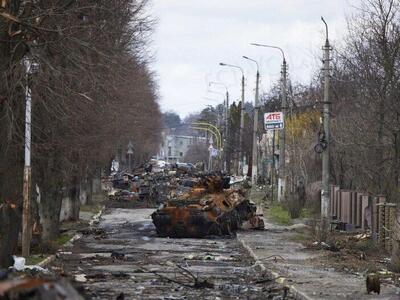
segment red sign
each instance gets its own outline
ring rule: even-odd
[[[265,129],[268,130],[283,129],[284,127],[284,119],[283,112],[269,112],[264,114],[264,121]]]

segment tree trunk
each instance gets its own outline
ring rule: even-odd
[[[77,221],[79,220],[80,202],[80,186],[79,181],[77,177],[74,177],[72,184],[69,190],[69,196],[72,202],[72,206],[71,207],[72,211],[70,215],[71,215],[71,220],[73,221]]]
[[[17,251],[18,237],[20,228],[20,224],[21,220],[20,213],[17,208],[13,207],[9,204],[2,204],[0,207],[0,268],[7,268],[13,264],[13,260],[12,255]]]
[[[59,234],[60,214],[62,199],[62,193],[59,189],[51,188],[47,190],[45,189],[42,190],[41,201],[39,207],[41,217],[42,225],[42,241],[46,241],[53,240],[57,238]]]
[[[400,208],[396,208],[396,215],[394,224],[393,229],[393,244],[391,262],[391,267],[392,271],[396,272],[400,272]]]

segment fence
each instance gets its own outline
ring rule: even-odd
[[[386,196],[372,196],[365,193],[348,190],[342,190],[339,186],[333,185],[331,187],[330,212],[333,222],[337,224],[341,230],[370,230],[372,235],[373,240],[377,241],[379,245],[391,252],[392,247],[392,230],[394,226],[396,209],[396,204],[386,202]]]

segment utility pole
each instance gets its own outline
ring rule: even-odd
[[[285,162],[285,127],[280,132],[280,136],[279,147],[280,151],[279,164],[279,170],[278,191],[278,202],[281,202],[284,197],[286,189],[286,185]],[[282,96],[281,109],[283,113],[283,119],[286,115],[287,99],[287,66],[286,61],[284,56],[282,66]]]
[[[30,221],[30,205],[31,183],[31,107],[32,105],[31,90],[29,86],[29,76],[30,78],[32,64],[29,58],[25,57],[23,62],[25,67],[26,84],[25,91],[25,159],[24,165],[23,184],[23,204],[22,227],[22,256],[26,258],[30,253],[31,230]]]
[[[244,164],[243,159],[243,142],[244,124],[245,104],[245,78],[243,72],[242,73],[242,83],[241,81],[242,87],[242,95],[240,121],[239,145],[238,164],[238,175],[243,175],[243,168]]]
[[[321,20],[324,22],[326,30],[326,39],[325,44],[323,48],[324,52],[323,64],[324,78],[324,87],[323,122],[324,134],[327,145],[325,150],[322,154],[322,179],[321,202],[321,230],[324,235],[321,239],[325,239],[325,234],[328,228],[329,215],[330,199],[330,168],[329,164],[330,158],[330,104],[329,97],[330,75],[330,52],[331,48],[329,43],[328,34],[328,26],[324,19],[321,16]]]
[[[229,94],[228,87],[224,84],[220,82],[209,82],[209,86],[214,85],[220,85],[224,87],[226,91],[226,99],[224,100],[223,107],[224,113],[223,111],[224,125],[225,125],[224,132],[225,137],[224,140],[224,147],[223,151],[225,160],[223,163],[223,168],[226,173],[227,169],[229,173],[230,169],[230,163],[228,160],[228,137],[229,129],[228,131],[229,123],[228,117],[229,113]],[[218,92],[214,92],[212,93],[216,93]]]
[[[227,143],[227,136],[226,138],[227,132],[227,110],[226,99],[224,99],[223,104],[223,125],[224,123],[223,132],[224,132],[223,137],[223,156],[221,157],[223,161],[222,164],[222,169],[225,173],[226,171],[226,167]]]
[[[274,202],[274,193],[275,185],[276,173],[275,154],[275,141],[276,137],[275,130],[273,130],[272,148],[272,164],[271,179],[271,190],[272,188],[271,197],[271,201]]]
[[[210,135],[209,144],[209,156],[208,171],[211,172],[213,170],[212,165],[212,158],[213,142],[212,138]]]
[[[254,114],[253,135],[253,139],[252,158],[253,156],[252,163],[252,182],[253,186],[257,183],[258,171],[258,146],[257,139],[258,123],[259,101],[259,82],[260,76],[259,71],[257,68],[256,81],[255,102]]]
[[[257,182],[258,172],[258,145],[257,140],[258,122],[259,100],[259,80],[260,82],[259,66],[256,60],[250,58],[246,56],[243,56],[243,58],[251,61],[255,63],[256,63],[257,67],[256,80],[256,84],[254,108],[254,113],[253,134],[252,156],[252,185],[255,186]]]
[[[240,70],[242,74],[241,85],[241,108],[240,123],[239,144],[238,162],[237,166],[238,166],[237,174],[239,175],[243,175],[243,168],[244,164],[243,157],[243,140],[244,124],[245,102],[245,80],[244,73],[243,69],[239,66],[230,64],[222,63],[221,61],[220,66],[225,66],[235,68]]]
[[[128,168],[129,172],[132,172],[131,160],[131,156],[132,156],[134,152],[133,151],[133,145],[131,141],[129,141],[127,149],[128,159]]]
[[[284,196],[286,192],[286,185],[285,162],[285,129],[283,128],[280,133],[279,138],[280,136],[279,143],[279,153],[280,151],[279,160],[279,164],[278,185],[278,201],[280,202]],[[281,52],[283,60],[282,65],[282,70],[281,74],[282,76],[281,80],[282,90],[282,96],[281,109],[283,113],[283,118],[285,118],[285,114],[287,107],[287,66],[284,52],[282,48],[275,46],[255,43],[251,43],[251,45],[261,47],[271,48],[279,50]]]
[[[230,156],[228,153],[231,151],[228,149],[229,145],[229,135],[228,137],[229,131],[229,93],[227,89],[226,91],[226,100],[225,119],[225,171],[229,173],[230,173]]]

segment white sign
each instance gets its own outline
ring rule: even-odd
[[[284,127],[284,117],[283,112],[268,112],[264,114],[264,122],[265,130],[276,130],[283,129]]]
[[[213,158],[214,157],[218,156],[218,149],[216,149],[212,147],[210,149],[209,147],[210,154]]]

